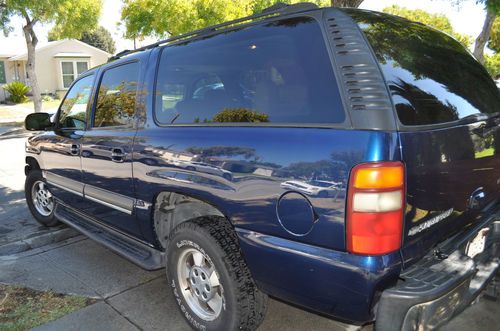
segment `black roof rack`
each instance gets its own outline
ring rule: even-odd
[[[304,2],[293,4],[277,3],[265,9],[260,13],[240,18],[197,30],[159,41],[155,43],[132,50],[124,50],[111,57],[108,62],[118,59],[126,55],[154,48],[167,43],[187,38],[206,34],[225,27],[261,18],[295,13],[317,9],[318,7],[316,4]]]

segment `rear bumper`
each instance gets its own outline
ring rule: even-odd
[[[384,291],[379,302],[376,314],[376,328],[380,330],[399,330],[434,329],[444,324],[470,304],[478,295],[495,275],[500,263],[500,214],[497,212],[477,226],[462,234],[440,247],[439,254],[433,252],[425,257],[419,262],[401,273],[400,277],[401,281],[395,286]],[[473,258],[468,257],[465,253],[466,244],[481,230],[489,227],[488,234],[484,251]]]
[[[312,311],[350,323],[363,324],[373,320],[372,304],[382,290],[396,284],[401,268],[401,262],[399,252],[378,256],[361,256],[319,247],[237,228],[237,232],[245,260],[259,288],[264,292],[274,297]]]

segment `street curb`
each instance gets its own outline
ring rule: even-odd
[[[52,231],[38,235],[33,237],[20,240],[0,246],[0,258],[2,259],[7,256],[19,255],[20,254],[29,251],[51,244],[60,242],[70,238],[78,236],[79,232],[71,228],[63,228],[58,230]]]

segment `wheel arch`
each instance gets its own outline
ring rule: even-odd
[[[35,170],[40,170],[41,168],[36,158],[35,158],[31,156],[27,156],[25,159],[26,166],[25,167],[25,175],[27,175],[30,171]]]
[[[183,223],[197,219],[203,218],[209,221],[221,221],[226,222],[235,230],[227,215],[222,210],[222,209],[211,203],[192,195],[180,192],[168,191],[161,191],[155,195],[152,206],[152,223],[154,233],[159,244],[165,249],[168,237],[174,228]]]

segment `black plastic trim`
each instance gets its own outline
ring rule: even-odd
[[[346,109],[350,115],[353,128],[363,130],[378,130],[395,131],[397,126],[393,104],[383,76],[378,63],[368,42],[356,23],[350,16],[339,10],[329,9],[323,11],[324,23],[330,35],[329,40],[332,51],[333,50],[336,75],[340,77],[339,87]]]
[[[154,248],[125,234],[105,225],[94,219],[84,214],[57,200],[55,215],[60,221],[74,228],[78,231],[129,260],[144,269],[149,270],[156,270],[165,267],[165,253]]]

